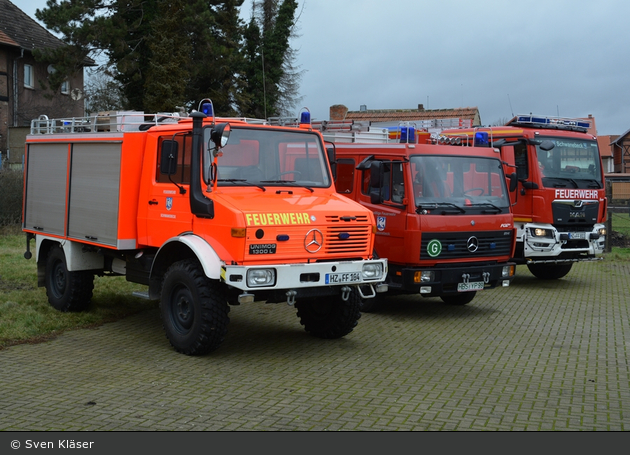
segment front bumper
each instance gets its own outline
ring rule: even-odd
[[[386,283],[391,291],[405,293],[417,293],[428,297],[432,296],[451,295],[469,291],[491,289],[498,286],[509,286],[514,277],[515,263],[510,262],[499,264],[495,263],[467,265],[429,267],[425,268],[419,267],[401,267],[391,264]],[[421,278],[424,271],[425,279]]]

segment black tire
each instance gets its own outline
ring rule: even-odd
[[[350,293],[348,300],[344,302],[341,296],[334,298],[306,299],[298,299],[295,305],[297,309],[297,315],[300,319],[300,323],[304,326],[305,330],[312,335],[319,338],[332,339],[340,338],[350,333],[356,326],[361,316],[361,297],[354,288]]]
[[[363,313],[373,313],[379,311],[383,306],[383,296],[378,293],[375,297],[367,299],[361,299],[361,303],[360,310]]]
[[[567,275],[570,271],[572,267],[573,263],[568,263],[564,264],[528,264],[527,266],[530,272],[536,277],[543,280],[552,280],[562,278]]]
[[[455,305],[460,306],[465,305],[471,302],[474,298],[476,294],[476,291],[471,291],[469,292],[465,292],[456,294],[448,295],[444,295],[440,296],[443,302],[450,305]]]
[[[94,285],[94,273],[87,271],[76,271],[72,272],[68,271],[65,255],[63,249],[58,245],[54,245],[49,251],[46,262],[45,275],[45,284],[46,292],[50,305],[56,309],[63,312],[77,312],[85,310],[89,305],[92,298]]]
[[[160,308],[163,325],[170,343],[176,351],[188,355],[204,355],[217,349],[223,341],[227,332],[229,307],[227,300],[225,284],[207,278],[198,262],[194,260],[185,260],[173,264],[166,272],[163,283]]]

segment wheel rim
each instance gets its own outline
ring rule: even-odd
[[[57,261],[54,266],[52,270],[51,279],[51,289],[56,298],[60,298],[64,293],[66,288],[67,282],[67,273],[65,267],[61,261]]]
[[[173,325],[179,333],[186,333],[190,331],[193,325],[194,319],[194,306],[192,296],[188,288],[184,287],[178,287],[173,293],[170,302],[170,317]]]

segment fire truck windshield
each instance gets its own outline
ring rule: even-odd
[[[308,131],[292,130],[276,130],[239,127],[232,127],[228,144],[222,148],[218,158],[217,169],[218,186],[298,186],[308,188],[330,188],[331,182],[327,162],[319,136]],[[212,152],[206,143],[204,157],[204,169],[208,170],[212,162]],[[205,173],[205,183],[209,183],[210,171]]]
[[[603,188],[600,164],[600,157],[596,141],[592,141],[569,138],[546,138],[545,141],[550,141],[555,145],[552,149],[547,151],[543,150],[540,145],[536,145],[538,164],[544,187],[553,188],[565,187],[574,188]]]
[[[474,211],[481,213],[509,211],[509,198],[501,162],[497,159],[465,156],[411,156],[410,163],[413,181],[413,188],[416,208],[422,209],[431,207],[450,210],[456,213]],[[448,208],[454,206],[456,210]]]

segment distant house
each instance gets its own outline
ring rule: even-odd
[[[31,120],[43,115],[54,117],[78,117],[84,115],[84,102],[82,98],[84,79],[82,70],[64,82],[56,94],[44,89],[42,83],[46,81],[50,72],[56,71],[49,63],[35,61],[32,51],[36,49],[57,48],[65,44],[53,35],[8,0],[0,0],[0,151],[2,161],[12,164],[21,164],[24,151],[24,142]],[[93,65],[94,61],[86,59],[85,66]]]
[[[626,174],[630,173],[630,130],[628,130],[611,142],[612,150],[614,158],[614,171],[612,172]]]
[[[612,143],[620,136],[617,135],[610,135],[606,136],[597,136],[598,146],[602,161],[602,165],[605,173],[607,174],[615,172],[614,169],[614,164],[613,147]]]
[[[481,126],[479,110],[475,107],[470,107],[451,109],[425,109],[421,103],[416,109],[390,109],[368,110],[366,106],[362,106],[359,111],[349,111],[345,105],[335,105],[330,107],[330,120],[361,121],[369,121],[374,126],[393,127],[405,124],[428,130],[438,130],[446,128],[469,127]]]

